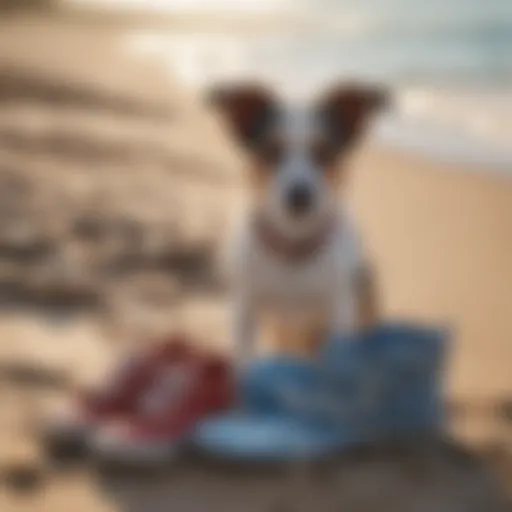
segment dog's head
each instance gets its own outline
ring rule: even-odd
[[[214,89],[209,98],[222,113],[234,138],[246,151],[250,158],[252,176],[258,204],[286,232],[297,233],[306,230],[323,218],[335,206],[338,184],[343,176],[342,165],[345,155],[358,142],[372,116],[387,103],[387,93],[378,87],[353,84],[337,85],[320,98],[311,108],[300,110],[296,108],[285,109],[269,89],[257,84],[240,84]]]

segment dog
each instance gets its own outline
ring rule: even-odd
[[[208,96],[210,103],[219,113],[228,131],[247,156],[251,189],[250,208],[235,239],[230,265],[235,303],[234,309],[233,336],[239,362],[251,357],[262,326],[266,328],[267,339],[273,351],[309,357],[313,356],[324,338],[331,332],[348,333],[372,324],[379,314],[375,278],[365,256],[343,197],[346,157],[361,139],[373,115],[385,107],[388,101],[388,92],[379,87],[359,84],[337,84],[308,108],[286,108],[271,90],[258,83],[239,83],[212,88]]]

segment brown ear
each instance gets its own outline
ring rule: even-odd
[[[275,122],[277,115],[277,107],[273,94],[266,88],[258,84],[247,83],[213,88],[207,98],[210,104],[219,109],[226,119],[230,129],[239,142],[247,148],[251,148],[257,145]]]
[[[355,84],[339,84],[332,88],[328,92],[319,103],[316,110],[321,128],[331,143],[339,150],[349,147],[359,139],[373,114],[386,107],[389,101],[389,96],[386,90],[376,86],[367,86]]]

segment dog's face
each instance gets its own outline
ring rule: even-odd
[[[235,138],[250,155],[251,175],[258,205],[279,227],[291,234],[299,234],[311,228],[335,207],[338,185],[343,175],[341,163],[346,152],[353,147],[362,134],[372,114],[386,104],[386,95],[381,89],[356,85],[342,85],[334,87],[311,108],[301,110],[282,107],[271,92],[261,86],[244,84],[215,90],[211,96],[214,104],[222,111]]]

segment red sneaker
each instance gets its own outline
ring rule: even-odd
[[[153,384],[156,370],[162,365],[169,366],[195,359],[196,355],[191,345],[186,338],[179,336],[173,336],[168,340],[164,340],[157,343],[153,343],[147,348],[132,353],[113,373],[112,377],[97,390],[84,396],[82,402],[91,413],[104,419],[115,417],[130,416],[138,413],[139,399]]]
[[[113,371],[109,378],[96,389],[82,393],[75,402],[55,415],[51,419],[44,427],[43,436],[52,446],[81,445],[85,443],[88,436],[93,435],[96,430],[106,422],[118,418],[130,417],[138,413],[140,398],[153,383],[156,368],[164,362],[168,367],[195,357],[192,349],[185,338],[177,336],[167,341],[152,345],[148,348],[131,353]]]
[[[91,440],[90,448],[102,461],[126,464],[158,464],[166,462],[183,447],[197,422],[208,415],[214,413],[231,405],[233,396],[232,375],[231,367],[227,361],[219,357],[199,356],[194,359],[184,360],[182,364],[163,364],[156,370],[152,387],[140,397],[138,415],[120,424],[112,423],[98,430]]]

